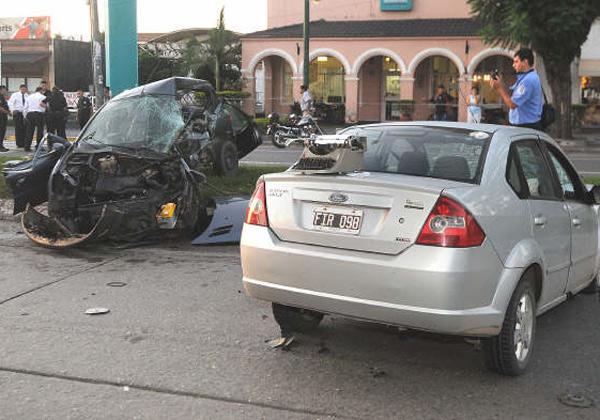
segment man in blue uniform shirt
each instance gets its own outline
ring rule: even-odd
[[[509,122],[511,125],[531,128],[542,130],[541,118],[543,103],[543,94],[540,80],[537,72],[533,69],[534,61],[533,53],[530,49],[522,48],[515,53],[513,61],[513,67],[517,74],[517,79],[514,85],[507,89],[499,76],[490,80],[490,84],[500,95],[504,103],[509,109]]]

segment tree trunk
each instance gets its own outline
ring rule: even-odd
[[[553,95],[555,108],[557,113],[557,119],[555,123],[556,136],[563,139],[572,139],[571,116],[572,102],[570,62],[558,62],[545,59],[545,65],[546,71]]]

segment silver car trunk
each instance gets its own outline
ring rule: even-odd
[[[415,242],[430,212],[444,189],[467,186],[468,184],[441,179],[395,174],[361,172],[344,175],[306,175],[299,173],[287,172],[265,176],[267,211],[270,227],[280,240],[343,249],[355,250],[386,254],[399,254]]]

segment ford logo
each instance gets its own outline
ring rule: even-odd
[[[337,193],[332,193],[329,197],[329,201],[333,202],[334,203],[343,203],[347,201],[348,201],[348,196],[344,194],[335,192]]]

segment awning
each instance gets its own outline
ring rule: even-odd
[[[582,77],[600,77],[600,59],[581,59],[579,67],[579,75]]]
[[[1,60],[2,64],[33,64],[45,59],[50,56],[50,52],[29,52],[25,53],[17,52],[2,52]]]

